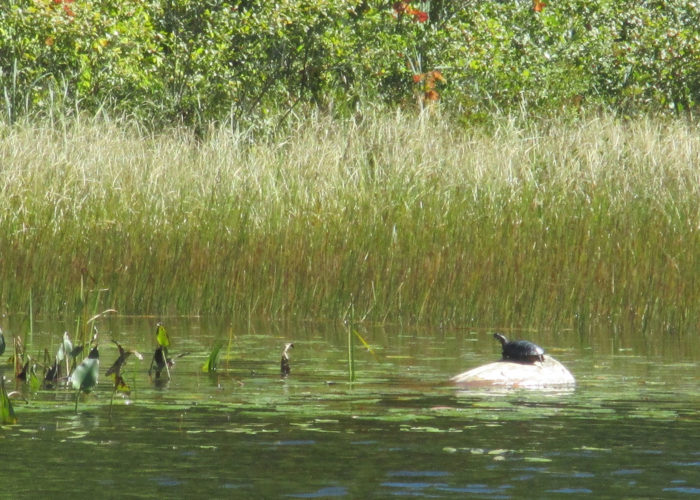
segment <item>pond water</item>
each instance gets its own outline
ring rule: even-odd
[[[499,347],[487,331],[393,328],[359,328],[372,351],[355,341],[355,382],[349,382],[347,331],[342,325],[224,325],[198,319],[164,318],[172,341],[171,354],[178,355],[170,383],[157,387],[146,375],[155,346],[155,318],[111,318],[100,322],[100,381],[95,391],[81,398],[77,415],[74,411],[74,392],[62,389],[31,391],[14,380],[13,368],[5,363],[11,347],[1,358],[8,389],[22,391],[25,399],[13,399],[19,424],[0,427],[0,445],[3,451],[2,497],[57,495],[140,497],[324,498],[457,497],[509,498],[522,497],[700,497],[700,398],[698,362],[700,348],[695,334],[657,337],[580,336],[570,332],[533,332],[513,335],[532,339],[565,364],[577,378],[577,387],[566,391],[464,391],[445,383],[451,376],[499,357]],[[103,374],[118,355],[111,338],[144,353],[144,360],[129,359],[124,374],[132,389],[130,397],[116,396],[110,415],[111,381]],[[64,324],[36,321],[28,349],[31,354],[56,349]],[[202,367],[216,341],[224,342],[216,377],[203,373]],[[293,342],[290,377],[280,378],[280,356],[285,342]],[[2,324],[7,339],[23,328],[6,318]]]

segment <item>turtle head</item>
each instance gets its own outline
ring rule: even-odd
[[[494,338],[500,341],[503,346],[505,346],[508,342],[507,338],[502,334],[498,333],[494,333]]]

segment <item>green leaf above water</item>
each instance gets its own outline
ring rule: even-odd
[[[0,377],[0,422],[4,425],[9,425],[17,423],[17,418],[15,415],[14,410],[5,388],[4,381],[4,377]]]
[[[216,372],[221,349],[222,345],[220,342],[215,345],[210,354],[208,358],[205,362],[202,367],[202,372],[207,373],[211,373]]]
[[[30,370],[27,376],[27,381],[32,392],[36,392],[40,389],[41,385],[41,382],[37,376],[33,368],[32,370]]]
[[[108,376],[114,374],[118,379],[120,376],[122,368],[131,354],[135,355],[139,360],[143,360],[143,356],[137,351],[133,350],[127,350],[122,347],[120,343],[115,340],[113,340],[117,347],[119,352],[119,355],[117,359],[107,371],[106,374]],[[117,385],[116,380],[114,385]]]
[[[157,325],[156,335],[156,339],[159,345],[167,349],[170,345],[170,340],[167,332],[163,324],[159,322]]]
[[[88,357],[84,359],[76,368],[71,375],[70,380],[72,387],[78,391],[88,392],[97,384],[99,371],[99,355],[95,346],[91,351]]]

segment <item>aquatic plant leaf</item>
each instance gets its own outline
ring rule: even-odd
[[[13,409],[12,405],[5,388],[4,381],[4,377],[0,377],[0,422],[4,425],[9,425],[17,423],[17,419]]]
[[[41,382],[37,376],[33,366],[29,371],[27,381],[32,392],[37,392],[41,386]]]
[[[164,326],[160,323],[157,324],[156,338],[159,345],[167,349],[170,345],[170,340],[166,330]]]
[[[169,367],[174,364],[172,360],[167,358],[166,350],[163,346],[159,346],[155,351],[148,373],[150,377],[152,371],[155,371],[155,378],[159,380],[161,372],[165,369],[169,380],[170,380],[170,376]]]
[[[222,348],[222,343],[217,343],[212,350],[208,358],[201,368],[204,373],[212,373],[216,371],[221,348]]]
[[[99,369],[99,354],[96,346],[90,352],[89,356],[83,360],[76,368],[71,375],[70,380],[72,387],[78,391],[88,392],[97,384]]]
[[[73,356],[73,346],[68,334],[68,332],[64,332],[63,338],[58,350],[56,357],[59,362],[63,361],[68,356]]]
[[[370,353],[374,355],[375,354],[373,349],[359,333],[357,330],[353,330],[354,335],[360,340],[363,345]]]
[[[286,343],[282,354],[280,368],[282,377],[287,377],[291,373],[289,353],[289,349],[294,347],[294,343]]]
[[[71,353],[70,351],[70,356],[71,358],[75,358],[80,354],[82,353],[84,349],[84,345],[79,345],[72,349]]]
[[[108,376],[114,374],[118,376],[119,373],[129,354],[127,353],[118,357],[118,358],[111,366],[107,371],[105,375]]]
[[[30,361],[31,360],[27,359],[26,363],[23,365],[19,372],[16,373],[16,378],[19,380],[27,381],[27,374],[30,370]]]
[[[57,381],[58,377],[59,370],[59,366],[57,362],[54,362],[54,364],[48,368],[45,374],[44,379],[45,382],[55,383]]]
[[[143,357],[139,352],[132,350],[125,350],[117,341],[113,340],[113,342],[117,345],[119,352],[119,357],[106,372],[107,376],[114,374],[118,376],[122,367],[126,362],[129,356],[133,354],[135,356],[142,361]]]
[[[115,376],[115,383],[114,390],[117,391],[126,393],[130,393],[130,387],[123,378],[120,374],[114,374]]]

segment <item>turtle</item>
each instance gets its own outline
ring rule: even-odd
[[[502,355],[504,360],[508,360],[522,362],[533,363],[537,361],[544,362],[544,349],[529,341],[525,340],[508,341],[506,337],[499,333],[494,333],[494,337],[502,343]]]

